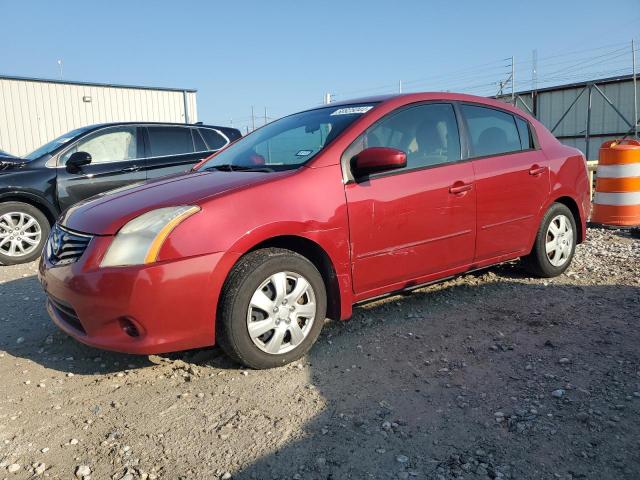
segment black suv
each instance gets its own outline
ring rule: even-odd
[[[199,161],[242,136],[237,129],[196,124],[134,123],[111,123],[83,127],[72,131],[46,144],[23,158],[0,157],[0,264],[8,265],[32,261],[39,256],[52,224],[62,211],[79,201],[103,192],[162,176],[187,170]]]

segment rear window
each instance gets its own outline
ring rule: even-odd
[[[194,147],[190,129],[181,127],[148,127],[149,140],[150,144],[151,156],[159,156],[176,155],[194,152]]]
[[[224,137],[215,131],[211,129],[203,128],[199,129],[205,140],[210,150],[217,150],[221,148],[226,145],[227,141]]]
[[[496,155],[521,150],[520,136],[516,124],[514,116],[505,112],[490,108],[470,105],[461,105],[462,112],[465,117],[468,127],[471,144],[472,156],[483,156]]]

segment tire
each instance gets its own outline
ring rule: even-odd
[[[252,252],[241,258],[231,271],[223,288],[216,323],[216,342],[230,358],[250,368],[263,369],[278,367],[296,360],[306,354],[317,339],[325,321],[327,300],[323,278],[314,265],[306,258],[292,251],[279,248],[267,248]],[[253,329],[253,336],[249,332],[250,324]],[[305,289],[298,298],[297,293]]]
[[[48,237],[50,230],[50,225],[46,216],[37,208],[27,203],[11,201],[11,202],[0,203],[0,265],[14,265],[34,261],[40,256]],[[26,226],[25,230],[14,230]]]
[[[549,278],[561,275],[570,265],[575,252],[577,237],[576,221],[570,209],[563,204],[555,203],[546,211],[536,236],[534,246],[530,254],[522,259],[523,265],[528,272],[538,277]],[[547,245],[554,250],[547,254]]]

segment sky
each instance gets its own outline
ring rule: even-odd
[[[38,1],[0,0],[0,74],[59,79],[58,59],[63,59],[63,77],[68,80],[198,89],[198,120],[243,128],[251,124],[251,106],[255,107],[258,125],[262,123],[265,107],[269,120],[322,103],[324,93],[331,93],[335,100],[398,92],[400,80],[404,91],[450,90],[483,95],[496,95],[501,80],[510,91],[511,57],[515,57],[515,90],[532,88],[535,49],[537,87],[631,72],[631,38],[640,44],[640,0],[562,0],[515,1],[489,0],[431,1],[373,0],[309,1],[250,0],[218,2],[214,1]]]

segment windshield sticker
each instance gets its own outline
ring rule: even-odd
[[[306,156],[310,155],[313,151],[311,150],[301,150],[296,153],[296,156]]]
[[[364,114],[373,108],[373,106],[362,106],[358,107],[353,107],[341,108],[337,110],[330,114],[331,116],[338,115]]]

